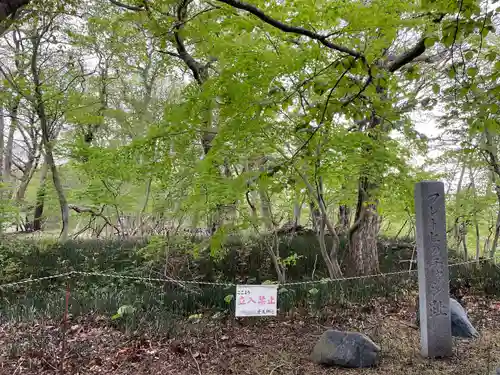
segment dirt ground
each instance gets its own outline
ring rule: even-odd
[[[466,301],[470,319],[482,335],[475,341],[459,340],[454,341],[455,354],[451,359],[430,361],[419,356],[419,332],[413,324],[415,316],[412,298],[394,303],[375,301],[369,306],[355,306],[323,312],[327,319],[319,319],[300,311],[273,319],[260,320],[248,319],[244,320],[207,318],[198,322],[185,323],[175,338],[159,333],[151,337],[127,335],[111,326],[108,318],[85,317],[69,322],[64,360],[61,360],[63,350],[59,322],[31,324],[5,324],[0,327],[0,375],[38,374],[107,374],[134,375],[157,374],[188,375],[292,375],[349,374],[448,374],[460,375],[493,374],[496,366],[500,366],[500,302],[471,296]],[[309,355],[319,336],[326,328],[362,331],[383,347],[381,366],[371,369],[328,369],[311,363]]]

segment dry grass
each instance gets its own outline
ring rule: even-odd
[[[419,332],[412,326],[414,311],[411,302],[413,298],[392,304],[382,301],[375,301],[369,306],[357,306],[329,311],[327,321],[297,313],[276,319],[236,321],[232,319],[219,320],[209,319],[196,324],[186,323],[178,337],[170,338],[159,334],[154,337],[135,337],[127,336],[110,326],[108,319],[91,317],[81,318],[70,323],[63,374],[132,374],[136,375],[155,374],[190,375],[270,375],[371,374],[426,374],[483,375],[492,374],[496,366],[500,366],[500,305],[494,301],[477,298],[469,298],[467,306],[472,322],[481,333],[481,338],[475,341],[459,340],[455,341],[455,355],[450,359],[434,361],[423,359],[419,354]],[[0,326],[0,375],[36,374],[60,374],[61,348],[59,323],[34,325],[10,324]],[[359,330],[369,335],[383,347],[383,359],[379,367],[374,369],[328,369],[312,364],[308,357],[319,335],[328,327],[350,330]]]

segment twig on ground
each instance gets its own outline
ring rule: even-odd
[[[419,327],[413,324],[407,323],[403,321],[392,316],[389,316],[390,319],[403,325],[416,330],[419,330]]]
[[[68,311],[69,304],[70,290],[69,282],[68,282],[66,291],[65,300],[65,307],[63,320],[62,325],[62,342],[61,355],[60,370],[60,374],[63,375],[64,373],[64,364],[66,353],[66,333],[67,329]]]
[[[45,363],[54,370],[57,371],[57,368],[44,358],[42,356],[42,361]]]
[[[190,348],[188,350],[196,365],[198,372],[199,375],[202,375],[201,369],[198,362],[192,352]]]
[[[284,364],[282,363],[278,365],[272,369],[269,375],[273,375],[274,372],[278,369],[284,366]]]
[[[18,371],[19,370],[20,370],[22,365],[24,361],[24,358],[20,358],[19,361],[19,363],[17,367],[16,368],[16,369],[12,375],[16,375]]]

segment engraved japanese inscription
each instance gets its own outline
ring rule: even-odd
[[[445,215],[445,202],[444,187],[442,183],[429,181],[418,183],[415,188],[415,204],[417,231],[417,256],[418,266],[421,336],[421,353],[427,357],[444,357],[452,354],[451,345],[451,325],[449,307],[448,263],[447,254]]]

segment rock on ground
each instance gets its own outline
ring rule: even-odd
[[[466,311],[455,299],[451,298],[450,299],[451,320],[452,336],[456,337],[471,338],[475,338],[479,336],[478,332],[473,326],[469,320]]]
[[[466,311],[458,301],[450,297],[451,326],[452,336],[456,337],[467,338],[476,338],[480,335],[473,326],[468,318]],[[416,321],[417,325],[420,325],[419,306],[419,301],[417,296],[416,305]]]
[[[334,330],[328,330],[324,332],[315,346],[311,355],[312,361],[318,364],[329,366],[336,366],[356,368],[377,366],[379,360],[381,348],[365,335],[357,332],[345,332]]]

